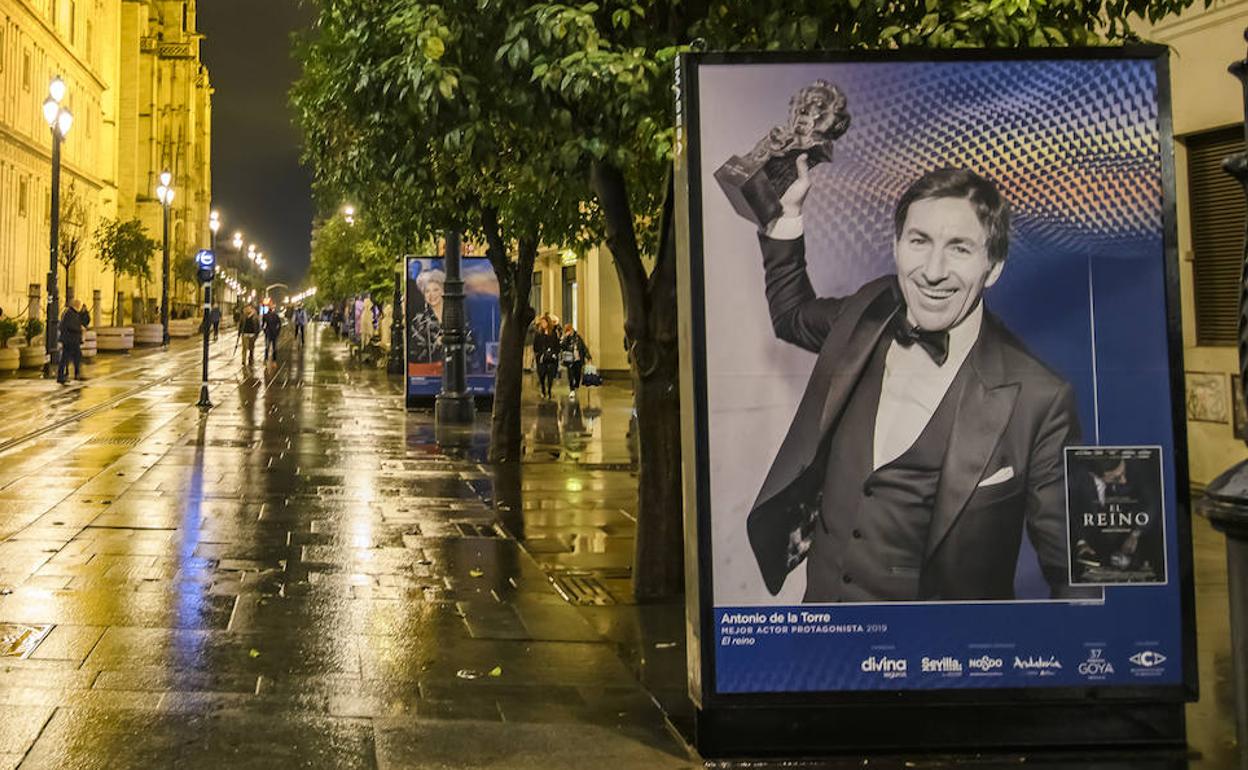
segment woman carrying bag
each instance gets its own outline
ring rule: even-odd
[[[581,383],[582,375],[585,363],[592,358],[585,343],[570,323],[565,326],[564,333],[560,341],[561,355],[561,362],[567,370],[569,383],[570,395],[574,396]]]

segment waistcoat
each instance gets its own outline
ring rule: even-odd
[[[862,602],[918,600],[919,580],[943,465],[968,367],[964,364],[929,421],[912,446],[894,460],[873,471],[874,426],[883,382],[885,358],[893,337],[884,334],[838,420],[829,430],[821,513],[807,560],[807,588],[804,602]]]

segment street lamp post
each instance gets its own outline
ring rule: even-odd
[[[217,235],[221,225],[220,216],[218,211],[214,210],[210,212],[209,222],[210,236],[210,249],[215,255],[217,244]]]
[[[215,251],[201,251],[196,255],[197,275],[203,289],[202,365],[201,389],[197,406],[203,409],[210,409],[213,405],[209,396],[209,349],[210,317],[212,301],[212,288],[216,270]]]
[[[242,251],[244,243],[243,233],[240,231],[236,231],[233,236],[231,243],[235,251],[235,261],[234,268],[236,276],[240,274],[244,264]],[[237,288],[230,286],[234,294],[233,303],[237,309],[239,297]]]
[[[446,281],[444,285],[443,330],[444,362],[442,389],[435,400],[435,416],[438,425],[463,425],[472,423],[475,417],[475,407],[473,399],[467,392],[466,383],[464,296],[461,268],[460,234],[449,230],[446,235],[445,260]]]
[[[174,197],[174,191],[172,187],[172,174],[168,171],[163,171],[160,176],[161,183],[157,190],[157,195],[162,207],[162,224],[163,236],[162,259],[162,292],[161,307],[162,345],[168,346],[170,340],[169,331],[169,272],[170,268],[169,257],[169,209]]]
[[[43,370],[43,377],[51,376],[58,362],[59,311],[57,282],[60,212],[60,183],[61,145],[70,130],[73,118],[69,110],[61,105],[66,93],[65,82],[58,76],[50,83],[48,99],[43,103],[43,113],[52,133],[51,170],[51,192],[50,265],[47,280],[48,299],[45,344],[46,359]]]
[[[210,239],[210,249],[214,255],[214,264],[213,279],[215,282],[215,256],[217,248],[217,235],[221,225],[219,211],[211,210],[209,219]]]

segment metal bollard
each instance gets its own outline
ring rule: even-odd
[[[1241,749],[1241,768],[1248,763],[1248,755],[1242,748],[1248,745],[1248,460],[1234,466],[1215,479],[1207,488],[1199,512],[1207,517],[1215,528],[1226,535],[1233,677],[1236,709],[1236,728],[1237,742]]]

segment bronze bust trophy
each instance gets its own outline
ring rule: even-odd
[[[817,80],[798,91],[791,99],[788,125],[776,126],[745,156],[733,156],[713,174],[736,211],[763,229],[781,214],[780,197],[796,179],[796,157],[806,153],[809,166],[831,160],[834,141],[844,134],[850,123],[846,98],[839,88],[825,80]]]

